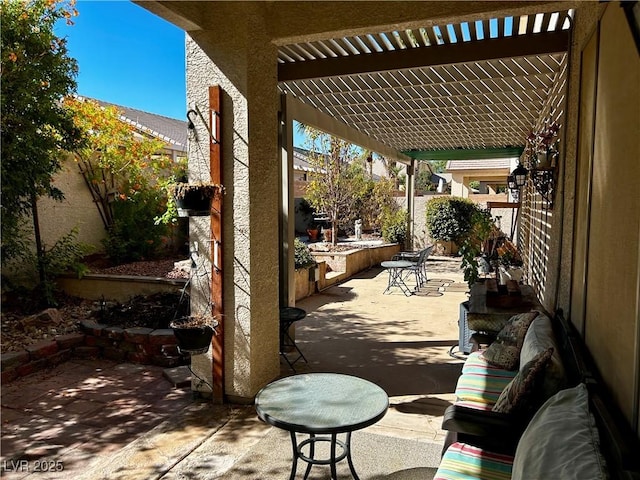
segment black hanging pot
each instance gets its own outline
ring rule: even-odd
[[[170,325],[178,342],[179,351],[193,354],[203,354],[208,351],[215,331],[211,325],[194,324],[192,317],[185,317],[174,321]]]
[[[206,216],[211,214],[211,202],[215,195],[223,192],[223,187],[217,184],[207,183],[192,184],[182,182],[171,185],[169,191],[173,196],[178,212],[178,216],[184,217],[187,216]]]
[[[210,214],[211,208],[211,202],[212,196],[206,191],[197,189],[186,191],[183,197],[175,197],[176,206],[178,210],[179,216],[205,216]]]

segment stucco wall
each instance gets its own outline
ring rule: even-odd
[[[640,371],[638,360],[639,305],[638,300],[640,269],[639,243],[640,221],[640,198],[636,181],[640,176],[640,144],[638,140],[640,129],[640,63],[637,51],[621,7],[610,3],[601,19],[598,60],[593,157],[587,252],[586,301],[584,332],[588,347],[628,419],[638,418],[638,394]]]
[[[65,198],[61,203],[49,198],[42,198],[38,203],[40,219],[40,225],[43,242],[50,247],[60,238],[68,233],[74,228],[78,229],[78,241],[92,245],[98,251],[105,251],[101,241],[106,237],[106,230],[101,220],[96,206],[75,161],[70,155],[63,161],[62,170],[55,175],[54,180],[55,186],[64,192]]]
[[[193,32],[187,38],[187,93],[189,105],[198,105],[201,110],[208,111],[208,86],[220,85],[222,92],[222,160],[223,182],[226,190],[223,209],[224,354],[225,392],[229,398],[239,401],[250,400],[260,388],[279,374],[278,337],[278,281],[278,220],[279,192],[278,131],[277,58],[275,46],[265,37],[265,24],[269,19],[263,14],[264,5],[248,3],[218,4],[215,14],[225,21],[216,22],[217,30]],[[209,140],[205,129],[198,125],[198,140],[190,144],[189,179],[205,178],[209,173]],[[209,218],[202,217],[190,222],[190,239],[204,245],[210,244]],[[212,369],[211,358],[200,354],[191,365],[210,379]],[[206,303],[209,292],[203,287],[195,308]]]

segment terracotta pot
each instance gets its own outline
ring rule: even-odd
[[[318,229],[307,229],[306,231],[309,237],[310,241],[317,241],[318,237],[319,231]]]

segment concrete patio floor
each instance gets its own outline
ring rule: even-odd
[[[271,456],[260,457],[254,451],[277,431],[257,419],[253,405],[215,405],[193,396],[188,388],[177,388],[164,377],[162,369],[100,360],[73,360],[57,367],[53,371],[37,373],[2,387],[2,478],[170,479],[231,478],[262,478],[265,473],[252,477],[244,469],[251,461],[276,462]],[[379,268],[370,269],[343,283],[300,301],[297,305],[308,312],[308,316],[297,324],[296,339],[308,362],[295,363],[296,372],[339,372],[366,378],[380,385],[389,394],[391,407],[384,419],[364,431],[387,438],[392,442],[409,441],[427,446],[435,453],[441,448],[444,434],[440,429],[441,415],[453,399],[453,390],[463,362],[449,355],[449,349],[458,343],[458,305],[468,297],[457,260],[431,258],[428,262],[429,284],[408,298],[397,289],[383,296],[387,281],[387,273]],[[255,472],[275,472],[268,478],[285,478],[290,458],[289,451],[287,458],[280,458],[282,470],[251,468]],[[402,468],[411,469],[423,464],[404,459]],[[282,360],[282,376],[294,374]]]

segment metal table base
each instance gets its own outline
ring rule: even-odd
[[[351,432],[347,432],[345,441],[338,440],[336,432],[329,437],[316,436],[314,433],[309,434],[309,438],[299,443],[298,444],[296,431],[290,433],[293,451],[293,460],[290,480],[294,480],[297,472],[298,458],[308,463],[303,479],[307,479],[313,465],[330,465],[331,480],[337,480],[336,464],[345,458],[347,458],[348,463],[351,474],[355,480],[359,480],[352,461],[350,443],[351,445]],[[330,442],[330,458],[326,459],[315,459],[315,444],[318,442]],[[309,445],[309,456],[305,455],[302,450],[307,445]],[[340,454],[336,456],[336,451],[338,446],[343,450]]]
[[[406,284],[404,280],[404,269],[413,265],[413,262],[402,260],[397,260],[395,261],[385,261],[380,263],[382,267],[388,270],[389,274],[388,283],[387,287],[383,293],[384,294],[390,293],[393,287],[397,287],[407,296],[412,296],[412,291]]]

